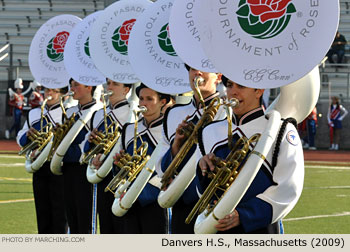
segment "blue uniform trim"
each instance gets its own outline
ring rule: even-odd
[[[143,129],[142,128],[144,124],[142,124],[144,119],[140,119],[138,122],[140,127],[138,132],[139,136],[137,139],[137,145],[136,143],[137,149],[141,145],[142,141],[148,143],[147,155],[151,155],[156,147],[157,141],[162,135],[156,136],[152,135],[152,129],[158,127],[162,127],[162,116],[155,120],[147,127]],[[146,206],[157,201],[158,196],[160,189],[154,186],[149,183],[148,182],[141,192],[137,200],[142,207]],[[128,129],[129,130],[134,130],[134,123],[128,123],[124,125],[122,135],[122,147],[128,154],[133,155],[133,151],[134,143],[133,139],[126,139]],[[152,177],[157,174],[153,173]]]

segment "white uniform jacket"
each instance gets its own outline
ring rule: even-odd
[[[23,127],[19,132],[17,136],[17,143],[22,147],[27,144],[29,143],[29,139],[28,139],[26,134],[28,130],[32,127],[39,131],[40,130],[41,122],[41,109],[42,108],[38,107],[37,108],[31,109],[28,113],[27,119],[23,126]],[[50,123],[55,127],[57,123],[61,124],[62,122],[62,110],[60,107],[59,103],[57,103],[49,107],[46,105],[43,112],[44,118],[43,122],[43,126],[44,126],[48,123]]]
[[[266,228],[273,223],[276,223],[288,214],[296,204],[302,192],[304,177],[304,162],[302,146],[298,133],[294,126],[290,123],[288,123],[283,134],[276,166],[272,168],[272,158],[274,149],[276,144],[276,139],[257,175],[240,202],[236,208],[239,213],[240,221],[243,228],[243,232],[254,232]],[[205,154],[213,153],[224,160],[229,152],[228,145],[228,124],[226,119],[221,121],[214,122],[205,127],[199,137],[199,152],[198,160]],[[233,135],[233,142],[244,135],[248,138],[257,133],[262,133],[267,125],[268,119],[264,116],[264,112],[262,108],[258,108],[247,113],[241,117],[239,121],[233,116]],[[201,180],[199,191],[204,193],[205,187],[208,183],[207,177],[202,178],[200,169],[197,167],[197,174]]]

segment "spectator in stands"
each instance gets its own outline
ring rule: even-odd
[[[306,131],[306,135],[303,140],[304,140],[304,148],[308,148],[310,150],[316,150],[314,139],[315,139],[316,129],[318,125],[317,115],[317,111],[316,106],[311,112],[308,117],[303,121],[305,121]]]
[[[330,128],[330,141],[331,147],[330,145],[330,150],[338,150],[339,148],[340,132],[342,128],[342,121],[344,118],[348,113],[348,111],[341,105],[339,101],[339,97],[333,96],[332,98],[332,102],[329,108],[327,116],[328,122],[328,124]]]
[[[35,108],[41,106],[42,103],[44,99],[43,100],[43,95],[41,93],[41,84],[36,81],[34,81],[33,80],[32,85],[33,90],[29,98],[29,102],[28,102],[31,107],[31,108]]]
[[[335,63],[333,58],[334,55],[337,55],[337,61],[336,63],[343,63],[343,58],[345,54],[345,46],[347,43],[347,41],[343,35],[338,31],[337,32],[335,38],[332,44],[330,49],[327,54],[328,60],[331,63]]]
[[[23,82],[21,78],[17,78],[14,84],[16,92],[13,92],[12,89],[9,89],[10,98],[9,99],[9,103],[11,111],[12,114],[13,112],[14,118],[14,122],[10,130],[6,130],[5,133],[5,138],[8,139],[10,138],[11,134],[12,131],[15,130],[17,136],[21,126],[21,119],[24,102],[24,97],[22,93],[23,86]]]

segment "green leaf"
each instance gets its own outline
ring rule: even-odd
[[[238,7],[239,5],[239,7],[245,4],[246,4],[246,0],[240,0]]]
[[[246,3],[245,5],[241,6],[237,12],[235,13],[239,16],[246,17],[249,15],[250,11],[249,7]]]
[[[249,15],[249,21],[251,25],[254,25],[259,22],[259,17],[254,15]]]
[[[297,11],[293,3],[290,3],[287,8],[287,12],[288,14],[293,13],[295,13]]]
[[[162,31],[158,34],[158,38],[163,39],[167,39],[167,37],[168,35],[166,30],[160,30]]]
[[[120,37],[119,32],[120,27],[118,27],[114,32],[112,38],[112,40],[118,41]]]

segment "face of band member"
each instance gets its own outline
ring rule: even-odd
[[[149,88],[143,88],[140,90],[139,97],[139,106],[145,106],[147,109],[147,113],[146,111],[143,115],[147,121],[149,119],[153,120],[159,117],[162,107],[166,102],[166,100],[164,99],[160,100],[159,96],[157,92]]]
[[[92,87],[90,86],[86,86],[74,80],[71,83],[71,91],[75,92],[74,93],[73,99],[78,100],[81,104],[81,102],[85,103],[87,101],[91,101],[91,97],[92,97],[91,93]]]
[[[332,104],[337,104],[339,101],[340,100],[336,97],[332,97],[331,100],[332,98]]]
[[[217,84],[221,81],[221,78],[222,74],[205,72],[200,71],[193,68],[190,68],[189,73],[189,79],[192,91],[193,89],[194,91],[194,85],[193,85],[195,77],[201,77],[204,79],[204,83],[202,83],[199,87],[203,97],[209,96],[211,94],[215,93],[216,91]]]
[[[107,84],[107,90],[109,91],[113,91],[113,96],[112,94],[109,98],[111,104],[114,104],[120,101],[125,99],[127,94],[129,90],[129,88],[125,87],[124,84],[108,79]]]
[[[44,98],[48,98],[46,97],[51,96],[52,98],[52,99],[47,101],[47,105],[50,106],[55,104],[59,102],[59,99],[62,94],[60,93],[60,89],[55,89],[45,88],[44,93]]]
[[[241,116],[246,113],[256,108],[260,107],[260,98],[263,94],[264,90],[262,89],[258,89],[250,88],[243,86],[240,85],[228,79],[227,84],[227,97],[228,99],[235,98],[239,100],[239,106],[235,107],[233,111],[237,116]]]

